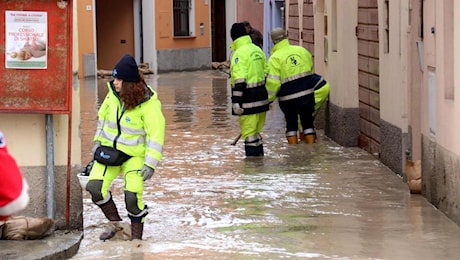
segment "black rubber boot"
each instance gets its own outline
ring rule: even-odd
[[[258,150],[259,156],[264,156],[264,153],[263,144],[261,144],[258,146]]]
[[[120,221],[122,220],[119,214],[115,204],[112,198],[110,198],[110,200],[103,204],[99,206],[108,220],[113,221]]]
[[[245,154],[247,157],[254,156],[259,156],[258,147],[249,145],[245,145]]]
[[[115,204],[112,198],[110,198],[110,200],[103,204],[99,206],[108,220],[112,222],[117,222],[122,220],[119,214]],[[109,225],[100,236],[99,238],[104,241],[110,239],[114,237],[116,233],[116,229],[114,225]]]
[[[143,232],[144,223],[131,222],[131,234],[132,240],[139,239],[137,240],[142,240]]]
[[[259,146],[247,145],[246,143],[245,148],[245,154],[247,157],[260,156],[264,156],[263,145],[261,144],[257,145]]]
[[[143,227],[144,225],[143,220],[147,213],[140,217],[136,217],[129,215],[128,215],[131,221],[131,240],[138,239],[138,240],[142,240],[143,232]]]

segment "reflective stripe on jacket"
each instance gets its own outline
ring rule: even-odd
[[[113,85],[113,81],[107,82],[108,92],[98,112],[98,118],[97,129],[94,141],[100,141],[101,145],[113,147],[131,156],[140,157],[144,157],[145,164],[155,169],[162,158],[162,154],[165,132],[165,119],[162,113],[161,107],[161,103],[156,92],[149,86],[145,86],[151,91],[151,97],[131,110],[124,110],[120,98]]]
[[[267,111],[269,110],[268,95],[265,86],[266,58],[263,51],[253,43],[249,35],[248,35],[237,38],[230,47],[234,52],[231,59],[230,69],[232,92],[232,103],[239,103],[244,110],[243,116],[244,115],[254,114]]]
[[[311,94],[313,93],[313,88],[316,82],[313,83],[313,78],[308,76],[313,75],[313,62],[311,53],[306,49],[300,46],[294,45],[290,45],[288,40],[284,39],[276,44],[272,50],[271,56],[268,62],[268,72],[266,84],[270,102],[274,101],[278,96],[281,102]]]

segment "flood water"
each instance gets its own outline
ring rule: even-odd
[[[72,259],[460,259],[460,228],[434,208],[421,195],[411,195],[402,180],[368,153],[358,148],[344,148],[329,140],[320,129],[318,142],[312,145],[302,144],[288,145],[285,139],[283,116],[275,102],[268,113],[266,126],[263,132],[265,156],[261,158],[245,158],[242,139],[234,146],[230,145],[239,132],[237,117],[231,116],[229,88],[226,75],[218,71],[202,71],[150,75],[147,82],[157,90],[162,103],[167,126],[163,160],[154,177],[146,182],[145,200],[149,208],[142,241],[128,241],[118,240],[102,242],[98,238],[107,222],[99,208],[92,204],[87,192],[83,190],[84,208],[84,236],[78,253]],[[89,161],[95,125],[97,104],[106,94],[105,80],[82,82],[82,163]],[[124,222],[130,223],[124,205],[122,180],[115,180],[112,193]]]

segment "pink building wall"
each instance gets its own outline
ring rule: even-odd
[[[264,6],[263,1],[257,0],[237,0],[237,22],[241,22],[245,20],[249,21],[252,27],[262,32],[263,30],[263,18]]]

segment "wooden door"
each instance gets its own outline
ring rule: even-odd
[[[378,30],[379,26],[378,21],[378,1],[374,0],[360,1],[358,3],[358,25],[356,29],[356,33],[358,41],[359,98],[360,130],[358,146],[377,156],[380,154],[380,111],[379,78],[379,43]]]
[[[226,53],[227,53],[226,40],[226,27],[225,4],[225,0],[212,0],[211,5],[211,24],[212,46],[212,62],[222,62],[227,60]]]

